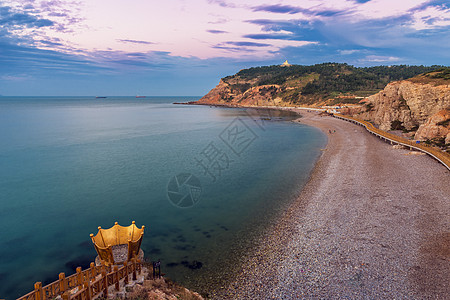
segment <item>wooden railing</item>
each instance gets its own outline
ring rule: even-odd
[[[68,277],[63,273],[58,274],[60,279],[43,287],[41,282],[36,282],[33,291],[17,299],[18,300],[40,300],[53,299],[59,295],[65,300],[89,300],[101,295],[106,298],[108,295],[108,288],[114,284],[116,291],[119,291],[120,281],[124,278],[124,283],[128,285],[129,275],[132,275],[132,279],[136,280],[138,274],[140,274],[142,269],[142,263],[134,257],[129,263],[125,262],[119,269],[118,265],[113,267],[97,266],[92,262],[89,269],[82,271],[81,267],[76,268],[76,273]]]
[[[375,127],[372,123],[352,117],[338,114],[333,114],[333,117],[345,120],[360,125],[364,127],[371,133],[383,139],[392,143],[398,144],[413,149],[423,152],[429,155],[437,160],[441,163],[450,171],[450,155],[434,147],[429,146],[422,144],[418,144],[393,134],[386,132]]]

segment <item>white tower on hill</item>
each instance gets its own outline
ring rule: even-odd
[[[284,67],[288,67],[292,65],[288,63],[288,60],[285,60],[285,62],[279,66]]]

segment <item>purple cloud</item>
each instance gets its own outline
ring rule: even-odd
[[[221,6],[222,7],[226,7],[233,8],[236,6],[233,4],[228,3],[224,0],[208,0],[208,3],[213,4],[217,4]]]
[[[208,24],[224,24],[228,22],[229,20],[225,18],[220,18],[214,21],[209,21]]]
[[[214,34],[219,34],[228,33],[227,31],[217,30],[205,30],[208,32]]]
[[[145,58],[148,56],[144,53],[136,52],[132,53],[127,53],[127,56],[139,58]]]
[[[246,42],[244,41],[240,42],[236,42],[228,41],[230,42],[225,42],[225,44],[230,45],[241,47],[266,47],[271,45],[269,44],[262,43],[250,42]]]
[[[143,44],[148,44],[146,45],[154,44],[156,43],[151,42],[138,40],[124,39],[117,39],[117,41],[125,43]]]
[[[55,41],[41,40],[42,41],[38,41],[42,44],[49,46],[62,46],[63,44],[59,42]],[[56,39],[54,40],[58,40],[60,39]]]
[[[42,1],[40,5],[41,9],[50,10],[54,10],[54,8],[63,7],[64,7],[64,4],[68,4],[58,0],[53,0],[51,1]],[[73,4],[75,2],[73,1],[69,4]]]
[[[0,7],[0,25],[6,25],[7,27],[12,26],[25,26],[29,28],[36,27],[38,28],[55,25],[53,21],[46,19],[40,19],[30,14],[26,13],[22,13],[14,12],[10,7],[6,6],[4,7]]]
[[[0,54],[0,64],[2,68],[0,71],[0,76],[3,75],[19,74],[23,72],[33,77],[37,74],[41,74],[50,68],[53,76],[56,73],[61,74],[60,72],[69,72],[72,74],[82,73],[83,74],[93,74],[93,72],[99,73],[107,69],[105,66],[96,63],[82,56],[64,54],[53,50],[49,50],[39,49],[34,46],[17,45],[18,41],[13,38],[0,36],[0,47],[2,50]],[[51,41],[42,41],[39,43],[51,46],[57,45],[56,39],[55,42]]]
[[[252,42],[242,41],[226,41],[228,42],[221,43],[214,46],[211,48],[225,50],[233,52],[255,52],[255,49],[249,48],[250,47],[266,47],[271,45],[269,44]]]
[[[279,20],[259,19],[249,20],[245,22],[261,26],[261,30],[264,31],[274,32],[285,31],[293,33],[306,28],[310,28],[312,26],[310,22],[299,20]]]
[[[290,40],[292,39],[292,35],[286,34],[268,33],[270,34],[249,34],[242,36],[245,38],[255,39],[258,40],[271,39]]]
[[[70,16],[66,13],[56,12],[52,12],[48,14],[49,16],[62,17],[68,17]]]
[[[302,12],[305,10],[301,8],[288,5],[274,4],[276,5],[263,5],[257,6],[252,9],[254,11],[262,11],[275,13],[288,14],[293,14],[297,13]]]
[[[422,4],[415,7],[408,12],[413,13],[419,12],[425,10],[430,7],[434,8],[438,10],[443,11],[449,9],[450,9],[450,3],[447,1],[449,0],[432,0]]]
[[[346,14],[350,12],[343,10],[325,10],[315,9],[315,10],[292,6],[288,5],[283,5],[277,4],[275,5],[265,5],[257,6],[252,8],[253,11],[262,11],[275,13],[286,14],[295,14],[300,12],[306,15],[311,16],[320,16],[329,17],[341,14]]]
[[[332,16],[348,14],[350,13],[350,11],[336,10],[324,10],[322,11],[319,10],[315,11],[311,11],[311,14],[314,15],[322,16],[327,17],[332,17]]]
[[[212,47],[212,48],[216,49],[220,49],[229,51],[234,52],[255,52],[255,50],[241,47],[233,47],[217,45]]]

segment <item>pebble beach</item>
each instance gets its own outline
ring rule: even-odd
[[[216,299],[446,299],[450,293],[450,172],[442,165],[426,155],[416,155],[405,149],[399,149],[371,135],[363,128],[345,121],[302,110],[297,110],[303,116],[296,122],[320,128],[328,137],[328,142],[308,182],[300,194],[283,216],[264,233],[256,247],[248,251],[238,272],[229,283],[214,291],[210,296]]]

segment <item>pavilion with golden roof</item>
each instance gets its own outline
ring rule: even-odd
[[[145,226],[138,228],[135,224],[134,220],[130,226],[121,226],[115,221],[115,225],[108,229],[103,229],[99,226],[97,235],[90,234],[93,243],[98,255],[95,261],[96,265],[103,265],[108,266],[115,265],[119,265],[129,261],[135,258],[143,260],[144,254],[140,248],[144,233]]]

